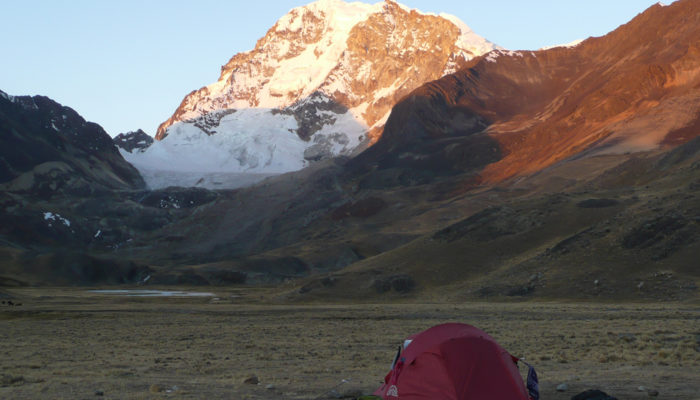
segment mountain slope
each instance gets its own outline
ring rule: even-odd
[[[44,96],[11,96],[0,91],[0,173],[0,184],[11,190],[20,189],[31,192],[45,191],[49,197],[51,191],[92,191],[96,189],[136,189],[144,187],[144,183],[138,172],[121,157],[111,138],[99,125],[86,121],[72,109],[63,106]]]
[[[58,285],[71,285],[85,283],[122,283],[136,281],[147,269],[122,258],[99,257],[92,253],[95,248],[113,250],[139,222],[151,219],[145,213],[135,218],[131,210],[135,204],[120,198],[143,189],[145,184],[138,171],[123,159],[109,135],[97,124],[86,121],[72,109],[43,96],[12,96],[0,91],[0,286],[8,284],[47,283]]]
[[[147,170],[173,170],[183,172],[190,168],[198,172],[275,174],[300,169],[318,160],[338,155],[349,155],[368,146],[378,138],[391,107],[402,97],[420,85],[456,70],[472,58],[490,51],[495,46],[473,33],[468,27],[453,16],[424,14],[391,1],[372,5],[331,0],[322,0],[292,10],[275,24],[250,52],[237,54],[223,67],[218,82],[190,93],[171,117],[159,127],[156,137],[159,141],[143,154],[124,155],[148,176]],[[187,159],[182,169],[174,161]]]
[[[444,174],[471,171],[479,182],[499,182],[509,178],[526,175],[573,156],[644,151],[684,143],[698,134],[694,127],[700,114],[700,3],[681,0],[669,6],[655,5],[630,22],[604,37],[589,39],[574,47],[562,47],[536,52],[512,52],[496,51],[473,61],[464,69],[417,89],[395,107],[379,142],[353,162],[364,169],[370,164],[385,168],[406,168]]]
[[[427,223],[430,216],[451,215],[447,209],[439,213],[436,208],[481,207],[478,211],[390,250],[358,262],[340,271],[306,280],[285,295],[285,299],[382,299],[401,298],[459,301],[497,298],[592,299],[629,299],[662,301],[696,299],[700,293],[700,272],[695,261],[700,254],[700,137],[673,150],[623,155],[600,155],[557,164],[514,185],[498,186],[454,197],[448,202],[435,202],[433,214],[412,219],[414,224]],[[439,185],[422,185],[420,189],[435,190]]]
[[[300,268],[267,278],[280,280],[305,274],[329,273],[296,286],[292,298],[336,297],[371,298],[402,295],[465,298],[497,296],[566,296],[621,298],[690,298],[697,296],[698,270],[689,266],[698,255],[699,226],[697,220],[698,159],[696,122],[700,60],[696,57],[698,2],[680,1],[668,7],[655,6],[606,37],[590,39],[577,46],[537,52],[494,52],[469,62],[464,69],[418,88],[393,108],[383,135],[374,146],[346,162],[340,159],[231,193],[213,206],[168,228],[183,232],[183,240],[173,244],[160,239],[160,263],[205,272],[209,268],[229,268],[260,274],[259,263],[282,269],[291,255]],[[649,291],[636,289],[644,281],[646,286],[659,289]],[[153,255],[153,249],[143,248],[143,254]]]
[[[176,284],[280,283],[281,299],[378,301],[561,298],[620,300],[696,300],[700,294],[700,272],[696,266],[700,247],[700,155],[698,111],[700,61],[697,57],[699,3],[681,0],[668,7],[655,6],[613,33],[572,47],[536,52],[494,52],[468,62],[462,70],[418,88],[394,107],[382,138],[359,156],[322,159],[302,170],[269,178],[264,182],[236,190],[172,189],[155,191],[109,192],[102,196],[68,197],[61,201],[21,201],[14,192],[0,192],[0,207],[15,218],[0,224],[0,244],[9,243],[0,260],[0,267],[10,259],[27,275],[38,265],[47,270],[72,271],[82,260],[55,254],[50,260],[34,254],[48,246],[72,246],[79,251],[96,251],[108,259],[131,260],[145,267],[126,277],[151,275],[149,283]],[[222,124],[233,124],[241,113],[266,111],[246,108],[221,116]],[[218,113],[209,113],[212,122],[201,129],[216,130]]]

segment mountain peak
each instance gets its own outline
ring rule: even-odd
[[[333,156],[354,154],[375,142],[380,135],[393,105],[404,96],[423,84],[458,70],[473,58],[498,47],[475,33],[455,16],[424,13],[392,1],[369,4],[336,0],[320,0],[308,5],[292,9],[272,26],[251,51],[234,55],[222,68],[219,81],[188,94],[171,117],[159,127],[154,145],[131,162],[137,165],[166,168],[168,156],[181,161],[192,156],[180,154],[184,149],[196,149],[195,143],[209,142],[222,155],[214,157],[210,152],[206,158],[219,161],[209,167],[196,162],[204,170],[239,173],[279,173],[300,169],[312,162]],[[159,164],[146,159],[150,153],[158,154]],[[254,116],[259,120],[251,124],[245,119]]]
[[[320,0],[308,5],[295,8],[278,20],[252,51],[234,55],[222,69],[219,81],[189,94],[173,115],[158,128],[156,139],[160,140],[166,136],[168,127],[175,123],[198,117],[215,110],[249,108],[283,108],[302,100],[319,90],[332,98],[341,98],[343,104],[349,108],[359,107],[364,99],[353,96],[360,79],[373,79],[366,73],[375,72],[370,64],[381,65],[386,58],[393,58],[403,69],[401,75],[407,75],[411,88],[454,71],[467,60],[492,50],[496,46],[476,34],[457,18],[446,14],[439,15],[422,13],[392,1],[370,4],[358,2],[347,3],[341,0]],[[435,58],[440,65],[431,66],[431,71],[409,71],[416,57]],[[383,118],[390,107],[385,107],[385,113],[361,117],[370,127]],[[395,82],[400,90],[407,87],[407,82],[393,81],[375,89],[391,88]],[[391,73],[399,74],[398,68]]]
[[[343,30],[349,29],[357,20],[361,20],[376,7],[368,4],[356,2],[352,3],[347,3],[341,0],[318,0],[318,1],[292,9],[290,12],[279,19],[273,28],[277,32],[296,32],[309,25],[309,17],[312,16],[316,18],[318,23],[322,24],[324,29]]]

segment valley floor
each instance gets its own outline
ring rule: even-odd
[[[246,399],[326,399],[355,391],[372,392],[386,373],[397,345],[408,335],[440,323],[451,321],[470,323],[486,331],[514,355],[526,357],[538,370],[544,399],[566,399],[586,389],[598,388],[621,399],[645,399],[650,395],[638,387],[658,392],[659,399],[699,399],[700,387],[700,306],[696,303],[653,304],[537,303],[282,305],[264,303],[265,290],[214,289],[217,298],[197,297],[124,298],[91,293],[81,289],[7,289],[21,306],[0,306],[0,399],[64,398],[69,399],[103,398]],[[556,387],[565,382],[569,388],[564,392],[556,392]],[[243,383],[255,374],[259,384]]]

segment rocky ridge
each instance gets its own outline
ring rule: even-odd
[[[142,130],[138,129],[137,131],[131,131],[126,133],[122,133],[114,137],[113,140],[116,146],[125,151],[131,153],[135,151],[140,152],[144,151],[154,142],[153,138]]]

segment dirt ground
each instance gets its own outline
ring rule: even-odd
[[[402,338],[436,324],[453,321],[469,323],[483,329],[514,355],[522,356],[535,365],[539,373],[543,399],[567,399],[584,390],[598,388],[621,399],[646,399],[657,390],[659,399],[700,399],[700,305],[693,303],[655,304],[482,303],[446,304],[277,305],[262,302],[263,290],[213,289],[216,297],[176,298],[128,298],[89,293],[82,289],[42,289],[7,290],[21,306],[0,305],[0,399],[319,399],[348,397],[359,391],[369,393],[379,385]],[[259,379],[257,384],[243,383],[254,374]],[[562,382],[569,386],[564,393],[555,390]]]

